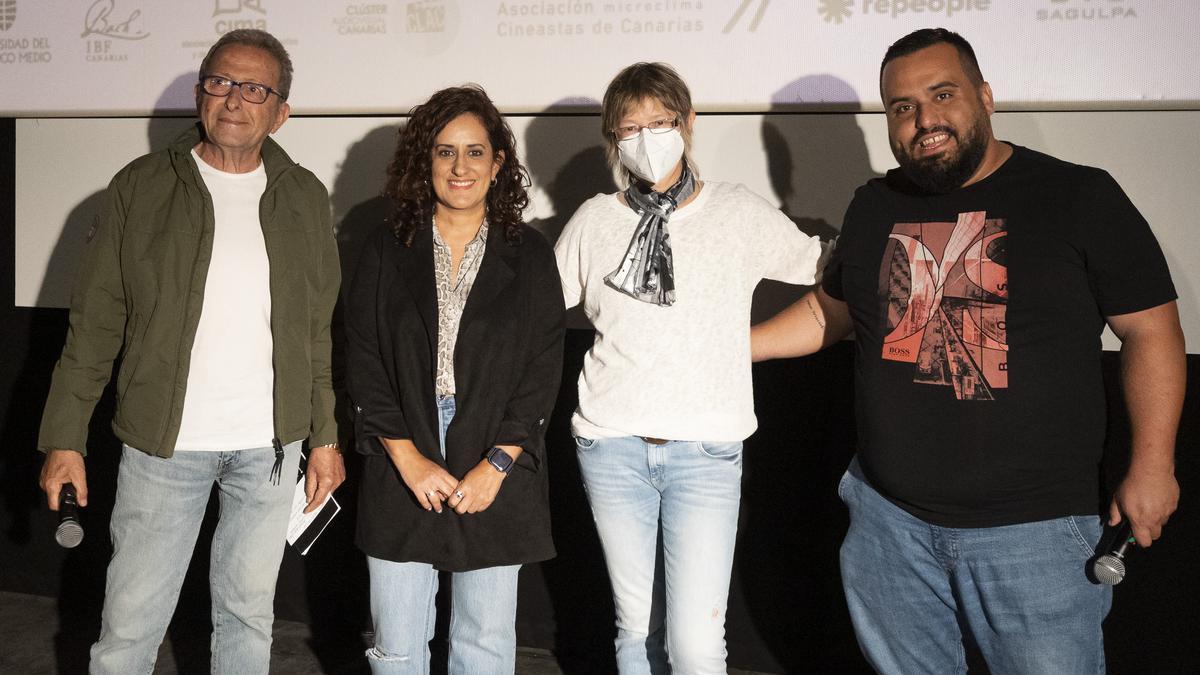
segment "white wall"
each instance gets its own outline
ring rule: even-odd
[[[0,115],[144,115],[153,111],[190,109],[198,66],[207,49],[222,33],[234,28],[261,28],[274,33],[291,52],[298,74],[291,101],[299,114],[402,113],[441,87],[472,81],[482,83],[505,112],[534,112],[579,95],[597,96],[619,67],[640,60],[663,60],[676,64],[693,89],[698,110],[763,112],[773,103],[798,104],[808,110],[878,110],[877,89],[878,61],[892,41],[915,29],[940,25],[962,33],[972,42],[1002,106],[1195,108],[1200,101],[1200,82],[1193,67],[1200,59],[1200,4],[1193,0],[81,0],[10,0],[0,11]]]
[[[997,114],[993,122],[998,136],[1075,162],[1103,167],[1113,174],[1151,224],[1166,253],[1180,297],[1179,303],[1191,353],[1200,345],[1200,247],[1196,242],[1196,215],[1200,213],[1200,111],[1135,112],[1054,112]],[[17,121],[16,194],[16,305],[66,307],[76,259],[107,181],[127,161],[165,142],[190,121],[184,118],[149,119],[22,119]],[[701,115],[697,122],[695,151],[703,177],[742,182],[779,205],[808,231],[829,235],[839,227],[845,207],[856,186],[894,166],[881,114],[774,114],[766,115]],[[594,193],[614,189],[600,155],[597,117],[588,115],[510,117],[534,185],[534,199],[526,218],[553,239],[576,206]],[[276,137],[295,159],[315,172],[331,190],[336,222],[378,194],[399,119],[371,117],[295,118],[288,121]],[[1116,348],[1116,341],[1107,335],[1106,348]],[[370,210],[362,207],[350,219]]]

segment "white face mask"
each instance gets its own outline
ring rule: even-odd
[[[683,155],[685,144],[680,131],[676,128],[664,133],[653,133],[647,129],[642,129],[638,135],[619,141],[618,148],[622,165],[639,177],[653,184],[659,183],[675,168]]]

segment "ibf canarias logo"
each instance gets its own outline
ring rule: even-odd
[[[0,0],[0,31],[7,31],[15,22],[17,10],[17,4],[16,0]]]
[[[852,15],[853,0],[819,0],[818,7],[818,12],[825,22],[841,24],[844,20],[849,19]]]

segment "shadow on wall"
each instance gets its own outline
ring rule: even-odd
[[[870,672],[855,643],[840,585],[837,552],[849,519],[836,493],[837,483],[853,453],[855,435],[853,418],[852,343],[844,342],[814,356],[756,365],[754,369],[758,431],[746,441],[741,525],[730,606],[743,606],[755,633],[730,625],[731,663],[760,659],[756,666],[780,672]],[[837,237],[845,210],[857,187],[878,175],[871,168],[864,136],[850,110],[859,110],[858,97],[848,84],[829,75],[814,75],[792,81],[774,94],[772,113],[763,118],[762,136],[771,184],[783,210],[805,233],[827,239]],[[764,281],[755,292],[754,321],[761,321],[797,299],[807,288]],[[840,100],[849,112],[817,115],[794,113],[805,104]],[[774,663],[760,663],[762,653],[769,654]]]
[[[604,144],[599,129],[599,117],[594,113],[582,115],[580,111],[597,111],[601,102],[589,98],[575,97],[560,100],[545,110],[531,121],[525,132],[525,163],[535,187],[548,196],[554,215],[529,221],[529,225],[543,234],[551,244],[555,244],[565,225],[582,203],[596,194],[616,192],[617,188],[604,156]]]
[[[771,113],[764,117],[761,134],[772,188],[780,203],[780,209],[806,233],[828,241],[838,236],[842,218],[856,188],[878,175],[871,168],[863,133],[851,111],[860,109],[857,93],[845,82],[831,75],[810,75],[794,80],[773,94]],[[806,289],[767,281],[761,285],[756,293],[752,315],[754,323],[767,318],[800,297]],[[798,111],[811,104],[831,105],[827,102],[839,102],[834,108],[844,108],[847,112],[827,114],[805,114]]]
[[[577,382],[584,353],[592,346],[593,334],[579,307],[569,310],[562,380],[556,405],[546,434],[553,533],[557,558],[523,568],[519,590],[518,643],[553,648],[563,670],[568,673],[608,673],[616,670],[612,640],[615,636],[614,613],[603,554],[583,488],[569,422],[577,404]],[[604,156],[604,148],[597,114],[580,115],[581,110],[599,110],[599,101],[583,97],[562,99],[532,120],[525,132],[525,163],[535,187],[546,194],[554,214],[530,221],[529,226],[541,232],[554,245],[568,221],[583,202],[599,193],[612,193],[618,190]]]
[[[353,449],[351,406],[345,388],[345,351],[342,301],[337,302],[331,328],[333,358],[332,365],[337,417],[348,477],[336,494],[343,511],[332,521],[316,544],[304,558],[289,552],[284,558],[276,600],[277,616],[309,622],[313,649],[325,672],[359,672],[367,668],[364,652],[370,641],[369,581],[365,557],[354,542],[362,458]],[[391,201],[381,195],[386,179],[386,169],[395,149],[398,126],[389,124],[376,127],[349,147],[333,183],[330,195],[342,273],[342,293],[347,292],[364,242],[390,215]]]
[[[39,290],[37,304],[42,307],[53,306],[62,298],[68,298],[70,289],[73,285],[75,272],[90,230],[103,207],[103,189],[90,195],[72,209],[63,226],[59,239],[50,255],[42,285]],[[189,95],[197,79],[197,73],[189,72],[176,77],[156,102],[153,117],[149,118],[147,124],[148,147],[151,152],[164,148],[180,133],[195,122],[194,113],[184,117],[170,117],[164,115],[178,115],[178,102],[182,96]]]

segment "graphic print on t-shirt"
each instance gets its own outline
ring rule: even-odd
[[[995,390],[1008,387],[1007,363],[1006,314],[1008,294],[1007,269],[1005,258],[1006,224],[1003,219],[986,219],[985,211],[960,213],[956,222],[894,223],[882,260],[879,289],[886,323],[882,351],[883,359],[914,364],[914,383],[951,386],[958,400],[995,400]]]

